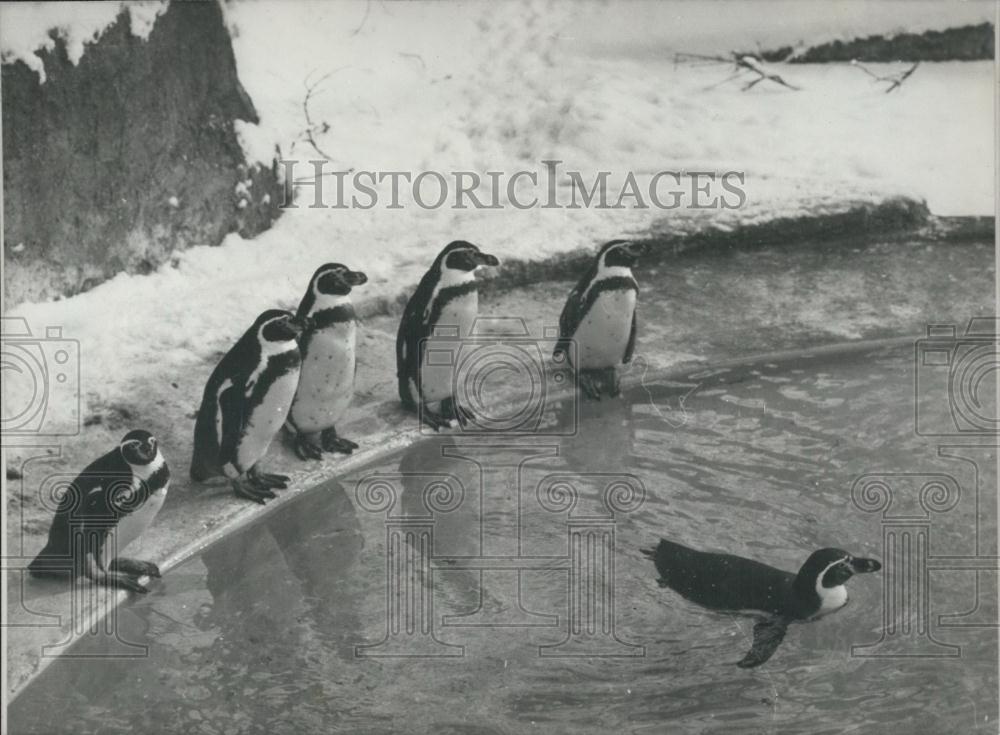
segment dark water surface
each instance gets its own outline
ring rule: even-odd
[[[383,465],[315,490],[170,571],[148,596],[133,598],[117,611],[118,639],[87,635],[72,653],[105,658],[58,659],[10,706],[9,723],[13,733],[592,732],[697,733],[996,732],[997,706],[996,563],[996,459],[988,439],[957,431],[946,384],[921,383],[920,420],[948,437],[915,434],[913,346],[702,371],[675,383],[642,386],[620,400],[553,406],[539,435],[516,438],[442,436],[420,443]],[[697,548],[733,553],[794,571],[814,549],[829,545],[884,561],[884,571],[851,579],[848,607],[818,622],[793,626],[772,660],[754,670],[734,666],[749,647],[752,621],[708,613],[657,585],[654,566],[639,552],[662,537]],[[927,587],[903,593],[900,582],[907,570],[926,570]],[[432,559],[433,575],[422,584],[420,550]],[[136,645],[149,646],[145,657],[118,658]]]

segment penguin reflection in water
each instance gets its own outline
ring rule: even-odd
[[[324,451],[351,454],[359,445],[338,435],[335,426],[353,398],[356,367],[356,316],[350,296],[352,288],[367,283],[367,275],[337,263],[329,263],[317,269],[299,306],[296,318],[307,322],[307,328],[300,340],[302,363],[296,394],[285,426],[295,434],[295,452],[300,459],[320,459]]]
[[[839,548],[824,548],[813,553],[795,575],[755,561],[734,555],[702,552],[662,539],[657,548],[641,550],[653,560],[660,575],[660,587],[668,587],[694,603],[716,611],[740,614],[757,618],[751,650],[736,664],[743,668],[755,667],[767,661],[778,648],[790,623],[811,621],[842,608],[849,600],[845,584],[854,574],[876,572],[882,567],[877,560],[855,557]]]
[[[98,584],[144,593],[148,590],[139,580],[141,576],[160,577],[160,571],[154,563],[117,556],[148,528],[163,505],[169,485],[169,470],[155,438],[148,431],[137,430],[127,433],[117,447],[88,465],[73,481],[61,498],[53,519],[46,546],[29,565],[29,572],[36,577],[64,576],[72,573],[83,574]]]
[[[286,311],[268,310],[261,314],[236,344],[222,359],[212,373],[206,386],[196,422],[192,463],[190,472],[192,480],[201,481],[221,475],[229,478],[237,495],[262,504],[275,496],[273,490],[287,487],[288,476],[260,472],[258,464],[284,422],[295,395],[300,373],[300,353],[297,340],[304,328],[303,321]]]
[[[636,308],[638,286],[631,269],[646,251],[644,244],[621,240],[607,242],[600,250],[592,264],[569,295],[560,317],[560,336],[553,353],[554,360],[564,355],[577,371],[579,386],[587,397],[600,400],[603,390],[611,396],[618,396],[620,391],[617,367],[631,362],[635,347],[637,329]]]
[[[463,241],[454,241],[446,246],[437,257],[405,307],[397,337],[397,370],[399,395],[404,407],[412,411],[419,411],[423,421],[435,429],[451,426],[456,421],[463,426],[473,417],[468,408],[457,403],[454,394],[454,372],[438,367],[428,370],[428,355],[458,352],[462,340],[469,337],[478,312],[478,285],[474,274],[479,266],[497,266],[500,262],[495,256],[482,252],[473,244]]]

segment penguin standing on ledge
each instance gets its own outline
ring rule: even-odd
[[[149,591],[139,580],[140,576],[160,577],[160,571],[154,563],[117,556],[133,541],[145,532],[161,508],[167,493],[170,477],[167,465],[154,437],[148,431],[136,430],[126,434],[117,447],[88,465],[66,490],[57,507],[46,546],[29,565],[29,572],[36,577],[61,576],[74,573],[83,574],[98,584],[143,593]]]
[[[750,559],[732,555],[702,552],[662,539],[657,549],[642,549],[643,553],[652,559],[660,575],[659,584],[672,589],[690,601],[712,610],[757,617],[752,648],[737,665],[743,668],[755,667],[767,661],[778,648],[790,623],[815,620],[844,606],[849,600],[845,584],[854,574],[876,572],[882,567],[875,559],[857,558],[842,549],[826,548],[813,552],[795,575]]]
[[[560,336],[553,353],[554,360],[564,354],[576,370],[580,387],[586,396],[600,400],[603,387],[612,396],[617,396],[620,390],[617,366],[631,362],[635,346],[637,326],[636,309],[638,286],[631,269],[645,252],[645,245],[623,240],[614,240],[602,246],[592,264],[569,295],[560,317]]]
[[[338,436],[335,426],[353,398],[356,367],[356,316],[350,296],[351,288],[367,283],[367,276],[359,271],[353,271],[341,264],[329,263],[317,269],[299,306],[296,319],[308,321],[308,327],[300,339],[302,365],[296,394],[285,426],[295,434],[295,452],[300,459],[319,459],[324,451],[350,453],[359,446],[354,442]]]
[[[258,464],[284,422],[295,395],[300,373],[300,352],[297,340],[304,328],[304,323],[285,310],[268,310],[261,314],[236,344],[221,360],[209,378],[197,416],[190,474],[194,481],[203,481],[220,474],[229,478],[237,495],[262,504],[275,496],[273,489],[288,487],[288,476],[260,472]]]
[[[412,411],[419,411],[423,421],[435,429],[451,426],[455,420],[463,426],[473,418],[468,408],[457,404],[454,395],[453,374],[439,369],[428,371],[425,379],[424,370],[427,366],[427,355],[436,352],[454,353],[469,335],[478,312],[478,287],[474,272],[481,266],[497,266],[500,262],[495,256],[482,252],[473,244],[463,241],[454,241],[446,246],[437,257],[405,307],[398,333],[396,346],[398,389],[403,406]],[[446,332],[451,334],[438,342],[432,337]]]

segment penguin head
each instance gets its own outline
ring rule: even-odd
[[[646,246],[642,243],[625,240],[615,240],[607,243],[601,248],[598,254],[598,265],[604,267],[622,267],[631,268],[638,262],[639,258],[647,252]]]
[[[157,455],[158,450],[156,438],[146,430],[133,430],[124,436],[119,445],[119,450],[126,461],[131,465],[144,465],[153,462]]]
[[[501,263],[495,256],[482,252],[477,246],[465,241],[454,241],[447,245],[438,256],[436,263],[440,269],[446,269],[464,272],[470,272],[481,266],[497,266]]]
[[[256,320],[253,328],[261,343],[270,342],[286,342],[294,340],[300,336],[306,327],[305,320],[295,317],[291,312],[275,309],[271,309],[262,313]]]
[[[813,553],[799,571],[798,578],[803,579],[812,589],[830,589],[842,585],[855,574],[875,572],[881,569],[881,564],[877,560],[865,558],[854,557],[846,551],[836,548],[824,548]]]
[[[317,269],[310,282],[310,288],[317,299],[325,295],[348,295],[353,287],[361,285],[367,282],[367,276],[363,272],[353,271],[346,266],[339,263],[328,263]]]

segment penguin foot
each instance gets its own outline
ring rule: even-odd
[[[609,397],[616,397],[620,396],[621,392],[619,376],[615,367],[611,367],[602,371],[600,377]]]
[[[147,576],[154,578],[161,578],[161,573],[156,564],[149,562],[128,558],[118,557],[111,562],[108,569],[113,572],[121,572],[134,577]]]
[[[264,489],[268,490],[275,489],[286,489],[290,480],[289,476],[262,472],[255,465],[248,473],[248,477],[251,483],[259,489]]]
[[[578,380],[580,388],[586,397],[595,400],[601,400],[601,392],[599,382],[595,374],[588,371],[581,371]]]
[[[449,397],[442,402],[441,411],[442,415],[448,419],[450,427],[452,421],[456,421],[463,429],[471,421],[475,421],[475,415],[472,411],[461,405],[453,397]]]
[[[330,452],[338,452],[346,454],[350,454],[360,446],[351,440],[337,436],[335,429],[331,428],[322,432],[321,442],[323,450]]]
[[[98,577],[93,580],[100,585],[114,588],[123,589],[138,593],[144,594],[148,592],[148,588],[140,583],[137,576],[120,572],[110,571]]]
[[[238,496],[263,505],[268,499],[272,499],[277,497],[275,493],[269,489],[263,487],[259,487],[248,481],[232,480],[232,486],[234,493]]]
[[[304,461],[321,459],[323,451],[323,447],[315,443],[311,438],[314,435],[302,434],[296,434],[294,442],[294,451],[297,457]]]
[[[420,415],[422,421],[436,431],[440,431],[443,428],[451,428],[455,419],[449,417],[443,412],[439,413],[432,410],[424,403]]]

